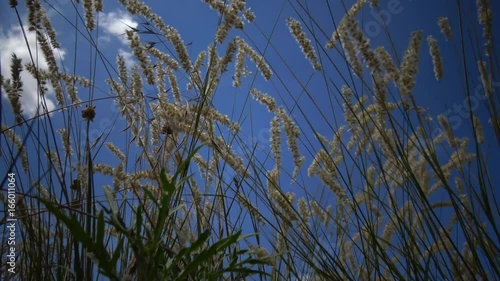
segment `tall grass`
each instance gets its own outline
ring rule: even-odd
[[[406,46],[400,50],[389,26],[382,25],[382,40],[370,41],[363,28],[366,12],[382,13],[382,1],[326,1],[322,4],[330,17],[330,31],[312,10],[312,1],[286,1],[296,14],[276,17],[276,25],[287,25],[297,48],[309,62],[311,76],[305,80],[300,59],[289,60],[272,36],[242,0],[202,1],[217,14],[213,39],[196,55],[174,27],[166,24],[151,8],[139,1],[118,1],[140,24],[124,33],[136,63],[130,65],[127,56],[106,57],[101,32],[103,1],[86,0],[65,5],[75,16],[60,12],[53,1],[9,1],[30,54],[27,61],[12,53],[9,73],[2,73],[1,156],[3,170],[17,174],[16,216],[18,225],[16,274],[10,274],[2,254],[2,276],[6,280],[386,280],[500,280],[499,207],[495,187],[500,179],[495,174],[500,145],[498,66],[490,2],[486,0],[449,2],[451,13],[434,20],[442,35],[419,30],[409,33]],[[455,82],[460,92],[454,94],[469,107],[460,117],[434,113],[434,104],[427,104],[416,95],[448,79]],[[69,59],[50,20],[57,18],[74,29],[74,57]],[[28,82],[36,86],[38,108],[29,110],[21,101]],[[454,50],[456,69],[446,69],[442,50]],[[420,86],[417,78],[430,72],[436,81]],[[227,106],[230,86],[236,88],[234,101]],[[7,230],[2,235],[2,253],[7,253]],[[270,139],[263,139],[256,128],[266,127]],[[312,84],[323,85],[323,93],[312,92]],[[85,68],[79,67],[79,57],[86,57]],[[47,15],[46,8],[56,12],[52,19]],[[1,196],[5,207],[8,203],[5,191]],[[7,175],[2,178],[2,188],[6,187]],[[338,17],[338,7],[343,7],[342,17]]]

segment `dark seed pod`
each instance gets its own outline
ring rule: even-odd
[[[80,190],[81,186],[80,181],[81,180],[75,179],[70,186],[71,189],[74,190]]]
[[[162,127],[161,132],[163,134],[169,135],[173,134],[173,131],[171,127],[167,124],[166,124]]]
[[[96,106],[90,106],[88,104],[84,110],[82,110],[82,118],[83,118],[89,121],[93,121],[94,117],[96,116],[95,107]]]

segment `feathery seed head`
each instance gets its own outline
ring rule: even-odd
[[[415,85],[416,76],[418,68],[420,46],[421,46],[422,35],[422,31],[414,31],[411,36],[409,45],[404,55],[401,65],[401,74],[400,79],[398,84],[401,95],[406,98],[402,101],[406,106],[408,102],[407,97],[411,94],[412,90]]]
[[[289,18],[287,20],[287,24],[291,33],[299,45],[302,52],[311,63],[315,70],[321,70],[321,66],[318,61],[316,53],[312,45],[311,46],[311,41],[307,38],[305,32],[304,32],[300,23],[297,19]]]
[[[429,48],[430,55],[431,55],[434,68],[434,72],[436,80],[440,80],[443,76],[443,72],[442,61],[439,47],[436,39],[434,39],[430,34],[427,38],[427,40]]]
[[[249,8],[244,11],[243,16],[247,22],[252,23],[255,19],[255,15],[251,10],[250,8]]]
[[[452,35],[452,31],[451,27],[449,23],[449,19],[446,17],[440,17],[438,20],[438,26],[440,27],[441,33],[445,36],[445,40],[447,41],[451,39]]]
[[[91,31],[93,30],[95,26],[94,19],[94,10],[95,12],[94,5],[94,0],[83,0],[84,12],[85,10],[86,25],[89,31]]]
[[[475,132],[475,136],[478,143],[483,143],[484,141],[484,135],[482,126],[480,121],[478,117],[477,116],[473,116],[473,127]]]
[[[262,104],[266,105],[268,109],[269,112],[275,112],[276,110],[276,106],[275,99],[270,96],[267,94],[263,93],[260,91],[254,88],[252,88],[250,92],[251,92],[253,98]]]

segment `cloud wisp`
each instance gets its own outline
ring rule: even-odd
[[[129,45],[125,34],[126,30],[133,28],[138,28],[138,22],[134,21],[131,15],[125,12],[117,10],[118,11],[114,11],[107,13],[101,13],[100,15],[99,24],[104,30],[107,34],[118,39],[123,45]]]
[[[42,70],[48,70],[49,68],[39,44],[37,44],[36,34],[32,32],[26,32],[26,41],[21,28],[19,25],[13,25],[5,32],[0,32],[0,42],[2,42],[0,48],[1,72],[5,79],[10,79],[10,64],[12,55],[15,54],[18,58],[22,59],[23,66],[28,63],[32,63]],[[48,90],[42,98],[39,94],[38,87],[36,79],[24,69],[21,74],[21,78],[23,82],[23,91],[20,98],[21,107],[25,116],[32,117],[40,113],[44,112],[43,108],[45,105],[48,112],[53,111],[56,107],[54,101],[54,94],[51,87],[48,87]],[[64,58],[66,52],[62,49],[58,49],[57,51],[60,58]],[[7,99],[5,91],[1,97]],[[30,54],[30,50],[33,57],[33,62]]]

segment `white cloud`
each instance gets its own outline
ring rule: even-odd
[[[17,25],[13,25],[6,33],[0,31],[0,42],[3,42],[0,46],[1,72],[5,79],[10,79],[10,65],[12,53],[15,53],[17,57],[22,59],[23,66],[31,61],[29,50],[30,50],[36,65],[43,70],[48,70],[48,65],[42,54],[41,48],[37,43],[35,33],[31,32],[26,33],[29,49],[24,38],[21,28]],[[43,112],[42,108],[42,104],[46,105],[49,112],[56,108],[54,101],[54,95],[51,87],[45,95],[45,104],[42,98],[38,96],[37,80],[29,73],[25,69],[21,74],[21,78],[23,82],[23,92],[20,100],[23,112],[27,116],[32,117],[36,115],[38,106],[39,106],[39,112]],[[59,54],[55,56],[63,58],[65,54],[64,50],[58,50]],[[4,90],[2,98],[8,98]]]
[[[12,53],[16,53],[17,57],[22,59],[22,65],[31,62],[30,54],[21,29],[18,25],[14,25],[8,28],[4,26],[0,28],[0,46],[1,72],[5,79],[10,79],[10,65]],[[25,69],[20,76],[23,82],[23,92],[20,100],[24,115],[31,118],[37,114],[37,107],[42,113],[41,105],[46,104],[48,112],[57,108],[52,87],[48,87],[49,91],[45,95],[45,103],[38,94],[37,81]],[[126,37],[124,33],[128,29],[138,27],[138,23],[133,20],[132,16],[123,11],[116,11],[108,13],[101,13],[100,24],[108,38],[104,35],[99,39],[103,39],[111,40],[110,36],[119,39],[123,44],[128,45]],[[40,69],[48,70],[48,65],[43,56],[41,49],[37,44],[36,35],[32,32],[26,32],[28,42],[33,58]],[[134,64],[133,54],[121,48],[117,51],[124,57],[128,67]],[[59,49],[55,55],[56,58],[64,58],[65,50]],[[7,99],[6,91],[2,91],[2,98]]]
[[[138,23],[132,19],[131,15],[123,11],[115,11],[113,12],[105,13],[101,13],[99,21],[100,25],[104,30],[105,32],[118,38],[123,44],[128,45],[128,41],[125,34],[125,31],[134,28],[138,28]]]

